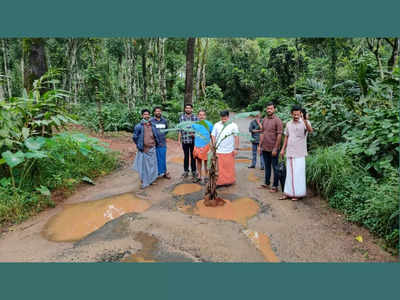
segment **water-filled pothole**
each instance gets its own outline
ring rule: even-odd
[[[249,173],[247,177],[250,182],[257,182],[261,180],[261,178],[256,175],[254,171],[253,171],[249,172]]]
[[[148,201],[138,198],[133,193],[129,193],[98,200],[66,205],[61,212],[50,219],[45,226],[42,233],[46,239],[57,242],[67,242],[78,241],[99,228],[109,221],[119,217],[124,214],[132,212],[142,212],[148,209],[151,205]]]
[[[179,184],[173,189],[172,193],[176,196],[180,196],[192,193],[198,192],[202,190],[202,188],[200,185],[196,184]]]
[[[231,201],[225,199],[225,205],[221,206],[213,207],[205,206],[203,199],[197,202],[195,207],[188,205],[182,205],[178,208],[185,213],[190,214],[194,214],[206,218],[210,218],[224,220],[234,221],[241,224],[245,226],[247,224],[247,220],[254,216],[259,212],[260,208],[256,201],[250,198],[241,198]]]
[[[264,257],[265,261],[270,262],[278,262],[280,261],[271,247],[270,241],[267,235],[262,233],[256,232],[258,231],[245,230],[244,232],[246,235],[255,246],[262,254]]]
[[[142,249],[135,253],[120,261],[123,262],[156,262],[155,258],[154,257],[154,252],[156,251],[158,242],[159,242],[157,238],[152,235],[148,234],[144,232],[139,232],[135,235],[134,239],[138,241],[142,244]]]
[[[249,163],[247,164],[251,163],[251,160],[250,159],[238,158],[234,160],[238,163]]]

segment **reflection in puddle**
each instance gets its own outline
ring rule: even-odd
[[[144,232],[139,232],[135,235],[134,239],[142,244],[142,249],[135,253],[120,261],[123,262],[157,262],[155,261],[153,252],[157,249],[158,239],[152,235],[148,234]]]
[[[256,182],[260,180],[260,178],[256,176],[255,172],[253,171],[251,172],[249,172],[248,177],[247,177],[249,181],[254,182]]]
[[[270,262],[279,262],[278,258],[272,249],[270,243],[268,236],[262,233],[256,232],[258,231],[245,230],[244,232],[246,235],[260,252],[262,253],[265,259],[265,261]]]
[[[124,214],[132,212],[142,212],[148,209],[150,205],[147,201],[136,197],[130,193],[120,195],[100,200],[84,202],[75,204],[65,205],[65,208],[58,214],[50,219],[48,223],[46,224],[42,233],[48,240],[59,242],[67,242],[79,240],[102,226],[107,222]]]
[[[180,184],[175,187],[173,191],[172,190],[173,195],[179,196],[188,194],[196,192],[201,191],[202,187],[200,185],[196,184]]]
[[[259,207],[257,203],[253,200],[249,198],[240,198],[232,202],[225,199],[225,206],[209,207],[204,205],[204,200],[198,201],[195,208],[193,209],[193,213],[202,217],[209,218],[219,219],[224,220],[229,220],[237,222],[243,225],[246,225],[248,219],[256,215],[259,211]],[[189,209],[185,209],[185,207],[180,210],[188,213],[192,213]]]
[[[182,157],[173,157],[171,158],[167,161],[178,164],[183,164],[184,160],[184,158]]]

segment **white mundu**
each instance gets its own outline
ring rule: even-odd
[[[214,125],[211,135],[217,138],[217,145],[220,144],[219,145],[217,150],[216,153],[221,154],[225,154],[230,153],[234,151],[235,140],[234,136],[235,137],[239,132],[238,126],[234,123],[233,122],[229,124],[224,128],[223,129],[224,125],[221,120]],[[222,139],[224,140],[219,144]],[[228,136],[227,138],[223,139],[225,137]]]

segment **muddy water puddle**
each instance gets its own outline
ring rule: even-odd
[[[70,242],[77,241],[103,226],[107,222],[127,213],[134,212],[142,212],[146,210],[151,206],[148,201],[138,198],[133,193],[129,193],[98,200],[65,205],[64,209],[58,214],[52,217],[44,227],[42,234],[47,240],[58,242]]]
[[[247,164],[251,163],[251,160],[250,159],[240,158],[238,158],[234,160],[238,163],[249,163]]]
[[[271,247],[270,241],[267,235],[266,234],[255,231],[249,230],[245,230],[244,232],[248,238],[249,238],[252,243],[262,254],[263,255],[266,262],[280,262],[280,261]]]
[[[261,180],[261,178],[256,175],[254,171],[252,171],[248,173],[247,179],[251,182],[257,182]]]
[[[151,235],[144,232],[140,232],[135,235],[134,239],[142,244],[142,249],[135,253],[120,261],[123,262],[156,262],[155,258],[154,257],[154,252],[156,251],[158,243],[159,242],[157,238]]]
[[[202,190],[202,188],[200,185],[196,184],[179,184],[173,189],[172,194],[176,196],[180,196],[192,193],[198,192]]]
[[[160,242],[158,238],[148,233],[144,232],[138,232],[134,237],[134,239],[142,244],[142,248],[138,251],[121,260],[121,262],[195,262],[192,258],[185,255],[177,252],[165,249],[160,246]]]

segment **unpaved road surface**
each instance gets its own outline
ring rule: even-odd
[[[96,185],[82,186],[66,200],[19,225],[11,227],[0,236],[0,262],[55,262],[120,261],[143,262],[200,262],[204,261],[221,262],[395,262],[399,259],[382,250],[377,241],[367,230],[346,222],[344,217],[329,207],[325,201],[311,194],[301,201],[278,201],[280,194],[257,188],[263,182],[263,170],[247,168],[251,155],[249,142],[241,139],[241,150],[237,156],[236,170],[237,184],[219,189],[220,196],[230,202],[221,208],[206,208],[201,205],[205,186],[191,184],[190,178],[184,180],[180,177],[183,171],[181,146],[174,141],[168,140],[168,169],[172,176],[172,180],[158,179],[156,184],[144,190],[140,190],[138,175],[130,169],[135,150],[129,135],[119,139],[110,137],[111,148],[121,151],[127,163],[122,169],[96,180]],[[236,121],[242,132],[247,132],[250,118]],[[362,242],[355,239],[362,235]]]

